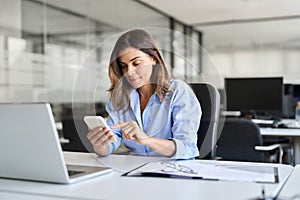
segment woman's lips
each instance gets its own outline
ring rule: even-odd
[[[135,77],[137,78],[129,78],[129,81],[133,83],[137,82],[139,79],[139,77]]]

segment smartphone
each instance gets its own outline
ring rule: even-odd
[[[99,116],[85,116],[84,119],[85,122],[90,129],[93,129],[100,126],[106,127],[107,129],[111,129],[110,128],[106,122],[106,121],[103,117]]]
[[[107,129],[111,130],[111,129],[106,122],[106,121],[103,117],[99,116],[85,116],[84,119],[85,122],[90,129],[93,129],[100,126],[106,127]],[[113,137],[113,141],[116,141],[116,139],[115,135],[111,132],[111,135],[115,136]]]

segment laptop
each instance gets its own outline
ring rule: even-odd
[[[58,183],[67,184],[79,181],[108,173],[112,171],[112,169],[108,167],[102,167],[66,165],[63,154],[50,104],[46,103],[21,103],[19,104],[0,104],[0,157],[1,161],[0,168],[0,177],[5,178],[28,180],[37,181]]]

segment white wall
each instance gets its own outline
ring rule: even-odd
[[[222,77],[261,77],[280,76],[284,76],[284,83],[300,84],[300,50],[296,49],[278,49],[266,48],[264,49],[239,49],[224,51],[210,51],[209,54],[214,62],[215,62],[215,66],[220,73]],[[218,88],[222,88],[222,84],[221,86],[220,83],[215,83]],[[204,65],[204,70],[209,71]]]
[[[3,33],[9,34],[15,36],[20,36],[21,34],[22,19],[21,18],[21,0],[0,0],[0,31]]]

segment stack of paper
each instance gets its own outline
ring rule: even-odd
[[[251,166],[233,165],[229,165],[201,164],[196,162],[180,161],[174,161],[172,162],[160,162],[148,163],[136,169],[125,174],[127,176],[147,176],[168,177],[189,178],[202,179],[213,180],[236,181],[256,182],[269,183],[274,183],[278,182],[278,172],[277,167],[263,166]]]

